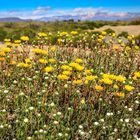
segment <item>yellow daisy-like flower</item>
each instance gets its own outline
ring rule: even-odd
[[[96,90],[101,91],[105,88],[101,87],[103,86],[97,85],[95,87]]]
[[[26,63],[30,64],[31,63],[31,59],[30,58],[26,58],[25,61]]]
[[[124,88],[124,89],[128,91],[132,91],[134,88],[134,87],[129,85],[125,85]]]
[[[67,65],[63,65],[62,64],[61,69],[71,71],[72,69],[73,68]]]
[[[126,95],[122,92],[118,92],[114,94],[119,97],[124,97]]]
[[[44,64],[48,63],[48,61],[42,58],[41,57],[38,61],[42,64]]]
[[[82,84],[82,80],[75,80],[74,79],[73,84],[77,85],[81,85]]]
[[[74,61],[77,63],[83,63],[83,60],[78,58]]]
[[[5,52],[4,51],[0,51],[0,56],[5,56]]]
[[[68,80],[70,78],[66,75],[62,74],[60,75],[58,75],[58,79],[63,80]]]
[[[85,79],[89,81],[91,81],[96,80],[94,79],[98,76],[94,76],[90,75],[91,76],[87,76]]]
[[[47,34],[43,32],[39,32],[38,35],[40,37],[46,37],[47,35]]]
[[[50,66],[46,67],[44,70],[46,71],[44,72],[50,73],[48,72],[53,72],[54,70],[54,68]]]
[[[21,39],[23,41],[29,41],[29,37],[27,36],[21,36],[20,40]]]
[[[4,61],[6,59],[4,57],[0,57],[0,61]]]
[[[71,34],[73,35],[77,35],[79,33],[76,31],[72,31]]]
[[[48,60],[50,63],[55,63],[56,61],[56,60],[52,58]]]
[[[91,70],[85,70],[85,72],[87,75],[91,75]]]
[[[6,53],[8,53],[12,51],[11,48],[7,47],[8,48],[2,48],[2,51]]]
[[[106,79],[102,79],[101,82],[105,83],[104,84],[110,85],[114,82],[108,78],[104,78]]]
[[[85,98],[82,98],[80,102],[83,106],[85,103]]]
[[[73,73],[70,71],[63,71],[63,73],[61,74],[66,75],[71,75]]]
[[[118,89],[119,88],[118,85],[115,84],[113,87],[114,89]]]
[[[122,76],[116,76],[116,81],[123,82],[127,79],[126,78]]]
[[[10,63],[10,65],[16,65],[16,61],[12,60]]]

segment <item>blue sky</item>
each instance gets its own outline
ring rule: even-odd
[[[131,16],[127,13],[131,12],[132,13],[140,13],[140,0],[93,0],[1,0],[0,5],[0,18],[3,17],[12,17],[29,18],[33,18],[33,19],[37,18],[54,16],[72,14],[72,16],[75,15],[82,15],[80,14],[87,15],[88,13],[88,17],[94,17],[97,13],[101,13],[102,15],[106,13],[106,16],[122,16],[120,17],[127,16]],[[131,15],[134,16],[134,14]]]
[[[110,7],[114,8],[119,7],[126,7],[134,8],[140,6],[140,0],[1,0],[0,9],[12,9],[29,8],[35,8],[39,6],[43,7],[50,6],[53,8],[68,8],[85,7]]]

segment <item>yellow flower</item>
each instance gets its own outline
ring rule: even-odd
[[[31,59],[30,58],[26,58],[25,61],[26,63],[30,64],[31,63]]]
[[[14,43],[16,44],[20,44],[21,42],[21,40],[15,40]]]
[[[21,36],[21,38],[20,39],[24,41],[29,41],[29,37],[27,36]]]
[[[132,36],[128,36],[127,38],[130,42],[133,38]]]
[[[66,32],[62,32],[61,31],[60,36],[65,36],[69,34]]]
[[[39,61],[41,64],[45,64],[48,63],[47,60],[46,60],[42,58],[40,58]]]
[[[138,80],[137,76],[133,76],[132,78],[134,81]]]
[[[127,79],[126,78],[120,75],[121,76],[116,76],[116,81],[123,82]]]
[[[118,89],[119,87],[115,84],[113,87],[114,89]]]
[[[54,51],[58,49],[54,46],[49,49],[52,51]]]
[[[4,61],[6,59],[4,57],[0,57],[0,61]]]
[[[95,76],[89,75],[91,76],[86,76],[86,80],[90,81],[94,80],[97,76]]]
[[[4,51],[0,51],[0,56],[5,56],[5,52]]]
[[[91,75],[91,70],[85,70],[85,72],[87,75]]]
[[[85,70],[84,69],[84,67],[79,65],[75,66],[75,69],[79,71]]]
[[[106,34],[107,36],[107,32],[103,31],[100,33],[105,36]]]
[[[12,60],[10,63],[10,65],[15,65],[16,63],[16,61]]]
[[[117,92],[115,95],[119,97],[124,97],[126,95],[122,92]]]
[[[5,48],[2,48],[2,51],[6,53],[7,53],[11,52],[11,48],[7,48],[9,47]]]
[[[60,75],[58,75],[58,79],[63,80],[68,80],[70,78],[66,75],[62,74]]]
[[[139,78],[140,78],[140,72],[135,72],[134,75]]]
[[[49,72],[47,73],[52,72],[54,71],[54,68],[50,66],[46,67],[45,70],[44,68],[45,72]]]
[[[38,35],[40,37],[46,37],[47,35],[47,34],[43,32],[39,32]]]
[[[9,42],[4,43],[8,46],[9,46],[13,43]]]
[[[55,63],[56,61],[56,60],[52,58],[48,60],[50,63]]]
[[[105,84],[110,85],[114,82],[108,78],[103,79],[101,81]]]
[[[20,64],[19,62],[17,66],[20,67],[27,68],[31,67],[31,65],[26,63],[20,62]]]
[[[71,75],[71,71],[63,71],[63,73],[61,74],[66,75]]]
[[[134,47],[137,51],[139,48],[139,46],[134,46]]]
[[[126,46],[126,51],[130,51],[132,49],[128,46]]]
[[[74,79],[73,84],[80,85],[82,84],[82,80],[75,80]]]
[[[36,48],[38,49],[34,49],[32,50],[35,54],[39,54],[46,55],[48,54],[48,51],[40,49]]]
[[[83,106],[85,103],[85,98],[82,98],[80,102]]]
[[[72,31],[71,34],[73,35],[77,35],[79,33],[76,31]]]
[[[134,87],[129,85],[125,85],[124,88],[124,89],[128,91],[132,91],[134,88]]]
[[[83,63],[83,60],[78,58],[74,61],[77,63]]]
[[[103,86],[97,85],[95,87],[96,90],[101,91],[105,88],[101,87]]]
[[[10,42],[12,40],[8,38],[6,38],[5,40],[4,38],[4,42]]]
[[[73,69],[69,66],[67,65],[63,65],[62,64],[61,69],[71,71]]]
[[[116,50],[120,49],[119,48],[119,46],[114,46],[113,48]]]

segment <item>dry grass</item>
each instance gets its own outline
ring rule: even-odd
[[[98,29],[95,29],[95,31],[102,31],[107,29],[110,28],[114,30],[116,30],[114,31],[118,34],[122,32],[123,31],[125,31],[129,33],[130,34],[136,35],[140,34],[140,25],[136,25],[122,26],[110,26],[106,25],[108,26],[104,26]]]

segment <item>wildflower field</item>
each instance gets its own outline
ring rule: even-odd
[[[0,140],[132,140],[138,138],[140,126],[140,46],[137,44],[135,36],[130,35],[125,38],[117,37],[116,33],[108,34],[104,31],[99,34],[94,34],[86,32],[80,32],[73,31],[69,32],[45,33],[41,32],[37,34],[35,39],[30,38],[27,36],[23,36],[18,40],[13,40],[7,37],[4,41],[6,46],[0,48]]]

